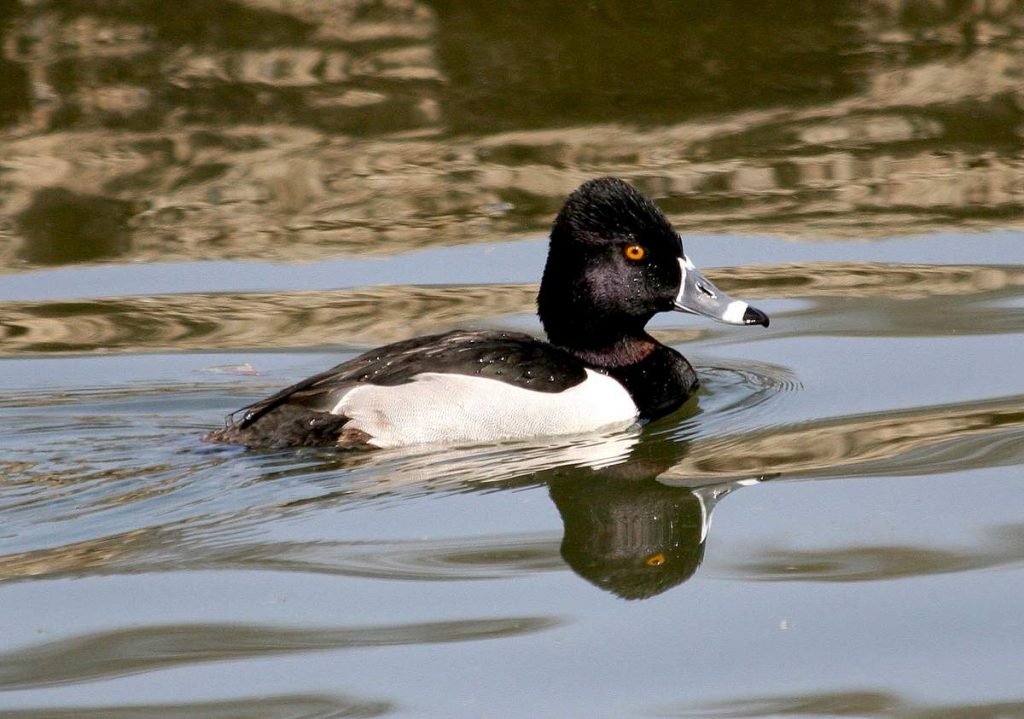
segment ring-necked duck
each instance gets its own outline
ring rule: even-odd
[[[206,439],[255,447],[327,446],[354,447],[388,447],[431,442],[470,442],[578,433],[654,419],[679,408],[699,385],[694,369],[681,354],[651,337],[643,328],[656,313],[673,310],[704,315],[729,324],[769,326],[769,318],[762,312],[721,292],[696,269],[683,252],[681,239],[655,204],[626,182],[612,177],[588,181],[570,195],[553,223],[548,254],[537,302],[539,316],[550,343],[517,332],[457,331],[416,338],[384,346],[304,380],[230,415],[224,428],[210,433]]]

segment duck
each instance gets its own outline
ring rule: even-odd
[[[731,325],[769,325],[769,316],[744,301],[730,297],[707,279],[684,253],[682,238],[656,204],[631,184],[615,177],[588,179],[567,197],[551,226],[548,252],[537,298],[537,313],[548,341],[517,331],[457,330],[409,339],[377,348],[303,380],[228,415],[223,427],[206,434],[207,441],[267,449],[316,446],[346,449],[376,449],[435,443],[470,444],[597,432],[646,423],[678,410],[700,387],[696,371],[681,353],[652,337],[644,327],[658,313],[674,311],[696,314]]]

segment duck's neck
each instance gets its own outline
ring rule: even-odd
[[[572,286],[552,285],[546,273],[538,298],[538,315],[550,342],[578,357],[588,364],[600,367],[620,367],[640,361],[661,345],[643,329],[651,316],[630,316],[619,313],[612,314],[592,297],[592,293],[575,291]]]
[[[642,329],[625,333],[619,332],[611,333],[593,327],[591,332],[584,327],[575,327],[570,330],[548,330],[549,342],[567,351],[590,365],[604,369],[620,368],[639,363],[663,346]]]
[[[643,328],[615,323],[590,323],[584,320],[564,323],[541,316],[550,341],[592,367],[617,379],[629,392],[643,420],[655,419],[679,408],[698,388],[697,376],[689,362],[678,352],[652,338]],[[619,331],[612,333],[606,328],[610,325],[617,327]]]

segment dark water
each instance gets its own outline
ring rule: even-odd
[[[244,0],[207,3],[0,1],[0,717],[627,717],[1024,717],[1024,371],[1024,6],[1008,1],[517,3]],[[552,213],[582,179],[607,174],[626,177],[657,198],[686,238],[688,252],[719,285],[769,312],[771,329],[723,327],[676,315],[653,323],[657,336],[687,352],[704,381],[696,401],[640,431],[492,446],[428,447],[347,456],[324,451],[257,453],[201,443],[200,436],[245,402],[377,344],[454,326],[540,330],[532,306]]]

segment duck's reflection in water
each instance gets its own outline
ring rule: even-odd
[[[372,484],[356,490],[349,486],[333,495],[348,502],[359,497],[378,500],[405,494],[465,493],[503,491],[546,486],[563,520],[560,556],[577,575],[600,588],[630,600],[652,597],[691,578],[703,559],[714,507],[721,498],[738,488],[760,482],[761,478],[686,481],[677,471],[689,451],[690,443],[655,432],[633,430],[558,442],[509,445],[493,448],[435,450],[419,456],[406,455],[393,466],[385,467],[394,455],[375,454],[344,458],[345,469],[374,467]],[[327,497],[321,496],[296,503],[322,506]],[[658,480],[669,474],[671,486]]]
[[[598,587],[627,599],[643,599],[659,594],[688,580],[697,570],[703,558],[714,507],[719,500],[739,487],[757,483],[759,479],[746,479],[693,487],[661,484],[657,477],[676,465],[687,452],[688,443],[638,436],[627,458],[619,464],[590,469],[582,467],[555,469],[547,480],[550,495],[562,518],[564,530],[560,551],[563,558],[576,574]]]
[[[208,473],[241,470],[237,509],[196,513],[192,517],[49,548],[0,555],[0,579],[193,570],[241,570],[282,571],[408,580],[464,580],[496,578],[556,570],[565,563],[589,583],[625,598],[651,597],[691,578],[702,560],[713,508],[718,500],[736,488],[759,480],[687,482],[678,472],[690,445],[662,434],[634,430],[553,442],[394,452],[339,453],[335,452],[250,454],[236,448],[216,448],[202,453]],[[342,540],[330,538],[330,527],[344,525],[338,510],[404,505],[415,497],[496,492],[510,493],[529,488],[546,489],[563,519],[563,536],[524,534],[515,530],[475,536],[434,536],[423,539]],[[318,539],[260,536],[268,521],[280,526],[317,526]],[[254,497],[274,498],[268,503],[253,502]]]
[[[594,585],[627,599],[643,599],[659,594],[689,579],[701,564],[715,503],[737,487],[757,480],[688,489],[663,485],[652,477],[631,480],[612,476],[602,476],[586,479],[557,480],[550,484],[550,494],[565,524],[560,554],[573,571]]]

